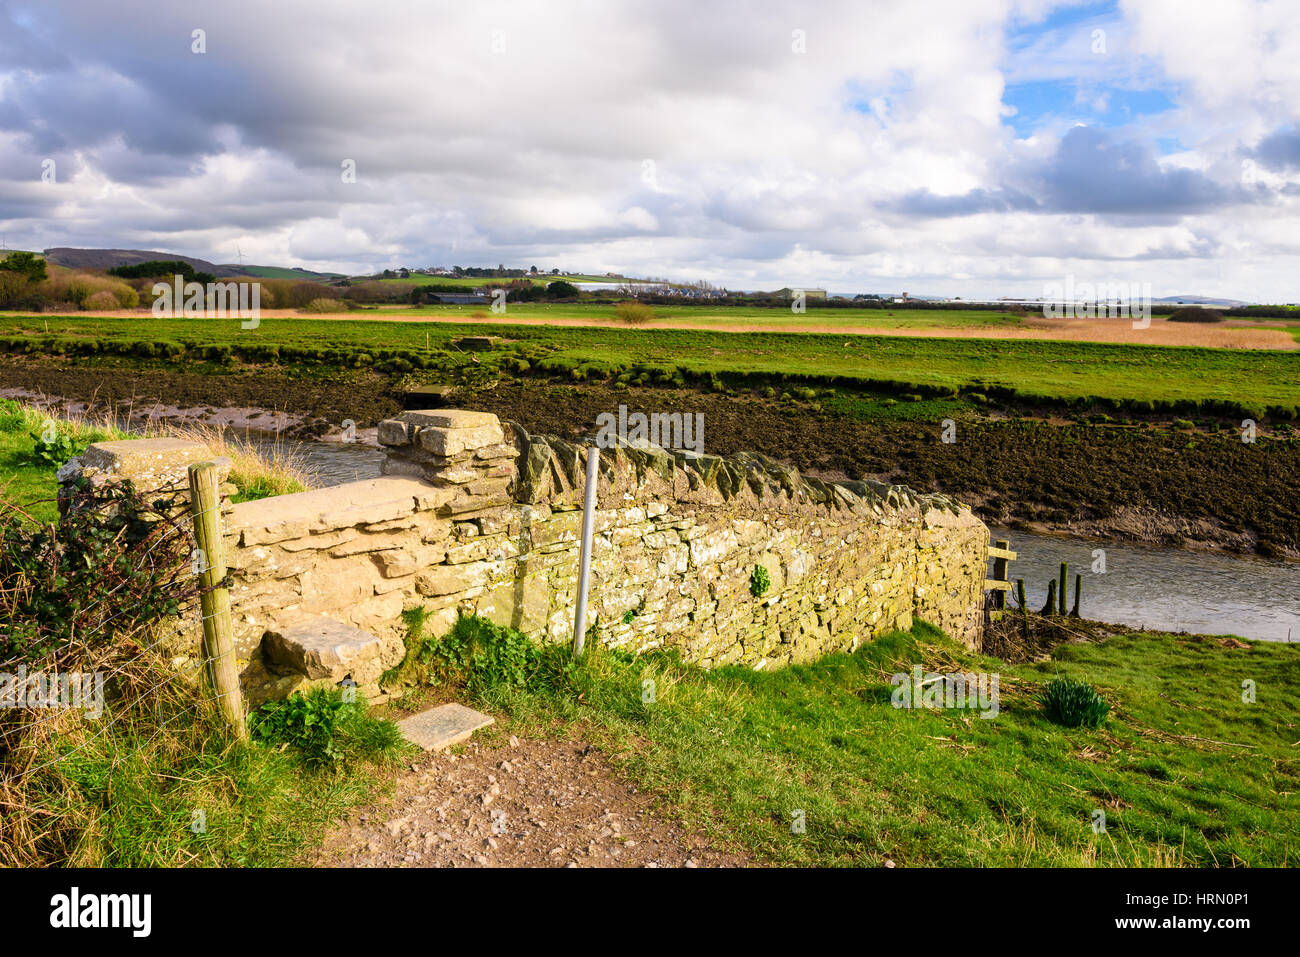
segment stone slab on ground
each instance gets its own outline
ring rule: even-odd
[[[476,730],[494,724],[495,718],[458,704],[448,703],[417,714],[397,722],[405,737],[427,751],[439,751],[467,740]]]

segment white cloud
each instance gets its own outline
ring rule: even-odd
[[[1140,3],[1009,48],[1008,29],[1045,19],[1053,4],[940,2],[699,4],[479,3],[316,3],[310,9],[246,1],[163,8],[137,0],[112,4],[57,0],[0,8],[0,115],[0,225],[13,245],[134,245],[231,260],[238,245],[247,259],[347,270],[393,265],[531,263],[712,279],[737,286],[822,285],[838,290],[945,292],[973,296],[1032,291],[1067,267],[1113,269],[1118,257],[1185,290],[1289,299],[1297,211],[1282,171],[1258,177],[1269,202],[1238,202],[1242,152],[1294,118],[1300,95],[1300,24],[1291,4]],[[1170,191],[1162,211],[1117,218],[1104,196],[1064,198],[1048,186],[1066,126],[1019,141],[1004,123],[1006,83],[1074,77],[1094,108],[1115,89],[1177,84],[1179,108],[1163,119],[1117,132],[1114,180],[1076,175],[1061,188],[1130,189],[1135,203],[1158,183],[1198,184],[1199,206],[1182,210]],[[1150,162],[1181,175],[1124,180],[1127,166],[1150,154],[1154,135],[1177,135],[1185,150]],[[46,154],[71,172],[55,189],[36,182]],[[1090,53],[1087,42],[1098,24],[1107,31],[1107,56]],[[207,54],[189,52],[194,28],[207,30]],[[340,181],[344,159],[356,161],[357,183]],[[935,201],[904,215],[908,196]],[[806,53],[791,49],[795,30],[804,31]]]

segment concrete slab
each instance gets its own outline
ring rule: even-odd
[[[439,751],[465,741],[477,730],[493,724],[496,719],[456,703],[448,703],[417,714],[397,722],[405,737],[427,751]]]

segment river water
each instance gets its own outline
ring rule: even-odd
[[[1081,614],[1088,618],[1150,629],[1213,634],[1234,634],[1248,638],[1300,642],[1300,563],[1287,563],[1170,548],[1138,546],[1042,535],[994,528],[992,538],[1009,540],[1018,557],[1011,565],[1010,579],[1024,578],[1031,609],[1043,607],[1048,581],[1057,577],[1060,561],[1069,562],[1069,589],[1072,603],[1075,573],[1083,574]],[[330,486],[379,476],[384,454],[377,448],[355,444],[284,440],[260,436],[249,441],[289,449],[315,486]],[[1105,571],[1094,571],[1096,549],[1104,549]]]
[[[1039,609],[1045,604],[1048,582],[1058,576],[1061,561],[1069,562],[1068,585],[1073,604],[1076,573],[1082,574],[1082,617],[1152,629],[1213,634],[1231,633],[1248,638],[1300,642],[1300,564],[1229,556],[1221,554],[1038,535],[1006,529],[992,529],[994,539],[1007,539],[1019,558],[1010,563],[1010,579],[1024,578],[1030,609]],[[1104,551],[1104,573],[1098,560],[1098,549]]]

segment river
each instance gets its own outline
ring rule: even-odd
[[[1024,578],[1030,609],[1044,606],[1049,581],[1057,577],[1061,561],[1069,562],[1070,599],[1073,603],[1075,573],[1082,574],[1081,616],[1092,619],[1160,630],[1213,634],[1229,633],[1249,638],[1279,641],[1300,640],[1300,564],[1170,548],[1111,543],[1043,535],[994,528],[992,538],[1007,539],[1019,558],[1010,563],[1010,579]],[[1093,571],[1095,550],[1104,550],[1104,571]]]

